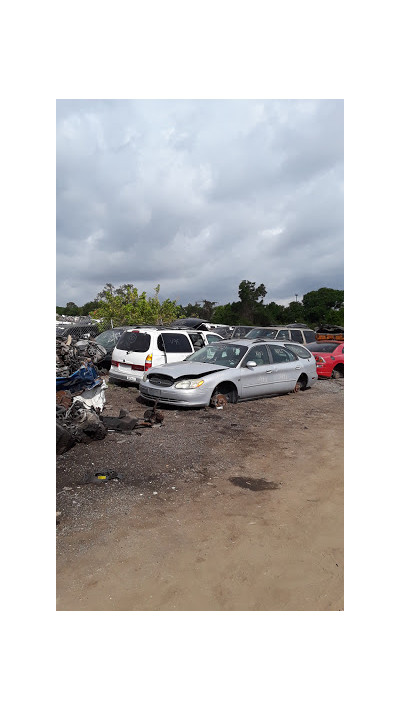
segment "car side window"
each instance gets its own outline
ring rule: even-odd
[[[311,356],[310,352],[305,348],[304,347],[294,343],[292,344],[286,344],[286,348],[290,351],[294,352],[298,357],[306,359],[309,359]]]
[[[289,340],[290,338],[289,334],[289,330],[288,330],[283,329],[279,331],[277,335],[277,339],[285,339]]]
[[[191,353],[193,349],[189,340],[186,334],[180,333],[164,333],[159,335],[157,340],[157,344],[160,350],[164,350],[168,353]]]
[[[290,331],[291,335],[291,339],[295,342],[299,343],[303,343],[303,339],[302,334],[300,330],[292,330]]]
[[[202,336],[199,332],[195,334],[188,334],[190,339],[192,342],[194,349],[194,350],[198,350],[204,346],[205,344]]]
[[[276,345],[270,344],[269,347],[272,355],[272,359],[273,363],[282,363],[297,360],[297,356],[291,351],[283,346]]]
[[[306,343],[309,343],[315,341],[315,331],[307,330],[305,332],[304,330],[304,335]]]
[[[222,340],[215,334],[207,334],[207,339],[208,343],[211,343],[216,342]]]
[[[269,355],[267,349],[265,345],[259,345],[249,350],[248,354],[244,360],[242,365],[245,366],[250,361],[255,361],[258,366],[266,365],[270,363]]]

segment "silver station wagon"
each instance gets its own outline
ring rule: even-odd
[[[185,407],[200,407],[215,404],[218,395],[223,395],[228,402],[235,403],[240,400],[246,400],[270,395],[302,390],[316,383],[318,379],[315,357],[303,346],[301,355],[296,354],[291,344],[280,343],[275,340],[260,339],[255,341],[240,339],[213,343],[204,347],[181,361],[152,368],[145,373],[139,387],[143,399]]]

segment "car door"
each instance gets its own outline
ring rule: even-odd
[[[277,393],[282,392],[289,392],[294,389],[301,371],[302,367],[300,360],[292,351],[282,345],[269,343],[267,348],[270,353],[271,363],[268,369],[269,378],[268,383],[269,391]]]
[[[165,363],[171,363],[181,361],[187,356],[194,352],[193,346],[187,334],[177,331],[170,332],[164,332],[157,337],[157,345],[160,351],[163,352],[163,358]],[[153,365],[160,365],[156,361]]]
[[[240,368],[240,378],[238,390],[240,399],[246,399],[263,396],[268,393],[270,374],[270,356],[265,345],[259,344],[249,349],[249,350],[242,362]],[[257,365],[253,367],[247,367],[247,362],[254,361]]]

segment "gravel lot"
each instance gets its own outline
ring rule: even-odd
[[[104,440],[78,445],[57,458],[57,510],[61,512],[57,533],[57,610],[343,610],[343,410],[344,380],[321,381],[305,392],[229,405],[222,410],[209,409],[185,410],[163,406],[164,420],[162,426],[125,433],[109,432]],[[137,387],[108,385],[104,415],[118,416],[121,407],[140,419],[148,406],[140,400]],[[85,485],[87,475],[113,469],[123,479]]]

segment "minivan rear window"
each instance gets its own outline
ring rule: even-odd
[[[143,353],[149,350],[150,344],[150,335],[146,333],[135,332],[131,332],[127,331],[121,337],[118,341],[117,346],[118,350],[123,350]]]

